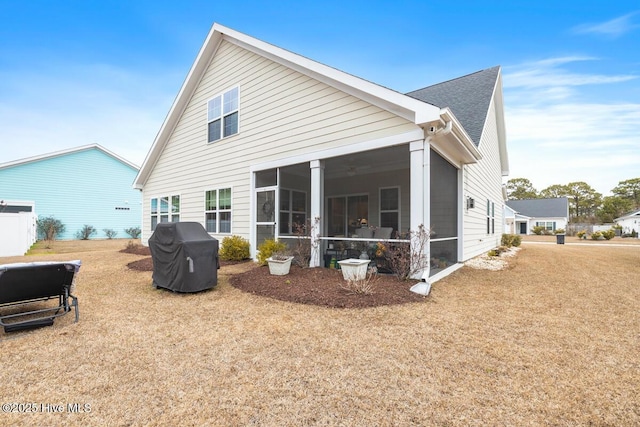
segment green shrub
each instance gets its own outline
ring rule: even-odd
[[[591,234],[591,239],[594,240],[599,240],[603,238],[603,236],[602,232],[598,231],[596,231]]]
[[[577,232],[576,236],[580,239],[584,239],[586,235],[586,231],[584,230],[580,230],[582,231]]]
[[[537,235],[542,235],[545,230],[545,227],[539,226],[535,226],[532,228],[532,232]]]
[[[36,220],[37,231],[40,236],[45,240],[50,242],[55,240],[56,236],[64,232],[66,227],[60,220],[56,219],[52,216],[47,217],[43,217]]]
[[[89,240],[89,238],[93,235],[97,233],[97,231],[93,226],[89,225],[84,225],[82,229],[81,229],[76,232],[76,238],[82,240]]]
[[[108,239],[112,239],[117,235],[117,231],[116,231],[112,229],[103,229],[103,231]]]
[[[615,230],[613,229],[609,229],[611,230],[608,230],[601,232],[602,236],[603,237],[607,240],[611,240],[614,236],[615,238]]]
[[[501,240],[501,244],[502,246],[511,247],[518,247],[521,245],[522,239],[520,235],[514,234],[503,234]]]
[[[257,257],[259,265],[267,265],[267,258],[271,257],[275,253],[279,253],[286,252],[288,246],[283,242],[277,241],[274,239],[266,239],[263,243],[258,246],[258,253]]]
[[[561,228],[554,230],[555,235],[556,234],[565,234],[565,229]]]
[[[132,227],[124,230],[131,238],[136,239],[140,237],[141,233],[141,229],[138,227]]]
[[[250,246],[249,241],[239,236],[226,236],[222,241],[222,245],[219,252],[220,259],[228,261],[241,261],[250,258]]]

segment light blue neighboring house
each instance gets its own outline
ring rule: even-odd
[[[60,240],[75,240],[77,232],[85,225],[93,226],[98,232],[90,238],[106,238],[105,229],[116,230],[116,238],[129,238],[124,229],[141,227],[141,192],[132,188],[132,183],[140,170],[137,166],[97,144],[84,146],[0,164],[0,197],[3,201],[4,212],[18,212],[24,209],[33,209],[38,218],[53,216],[64,224],[66,229],[61,235],[56,237]]]

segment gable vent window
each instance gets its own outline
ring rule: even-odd
[[[208,142],[213,142],[238,133],[239,123],[239,87],[236,87],[219,95],[208,101],[207,105],[208,137]]]

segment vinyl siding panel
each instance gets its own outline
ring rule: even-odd
[[[499,246],[503,229],[503,221],[504,203],[502,195],[502,178],[495,108],[495,104],[492,100],[479,147],[482,157],[478,163],[465,166],[463,172],[464,196],[473,198],[476,206],[472,209],[467,209],[463,206],[463,261],[467,260],[488,251],[494,247]],[[487,234],[486,216],[487,206],[487,199],[495,204],[495,234]]]
[[[181,221],[204,222],[204,190],[232,186],[233,234],[249,237],[250,165],[309,152],[333,148],[401,133],[416,129],[416,125],[390,113],[281,65],[225,41],[220,46],[165,146],[144,187],[143,242],[150,236],[149,200],[153,197],[176,194],[181,194]],[[236,86],[240,88],[239,134],[212,143],[207,143],[207,101]]]
[[[90,225],[97,229],[97,234],[91,238],[105,238],[104,229],[113,229],[118,233],[116,238],[124,238],[128,237],[124,230],[133,227],[141,227],[141,193],[131,187],[138,170],[96,148],[91,148],[54,157],[45,158],[32,162],[20,164],[0,170],[0,196],[4,199],[35,201],[35,211],[38,216],[53,216],[64,224],[66,231],[57,237],[62,240],[74,239],[77,231],[85,225]]]

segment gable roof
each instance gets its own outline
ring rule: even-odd
[[[477,150],[478,143],[473,140],[448,105],[439,106],[416,97],[403,94],[352,75],[223,26],[214,23],[153,143],[134,182],[134,187],[141,189],[145,183],[169,138],[222,42],[226,41],[306,75],[406,119],[418,125],[444,124],[450,121],[453,125],[453,135],[468,154],[469,158],[478,160],[481,156]],[[503,131],[499,126],[500,138],[500,151],[504,175],[508,168],[506,157],[506,145]],[[499,67],[495,67],[493,87],[502,87],[499,83]],[[502,99],[500,91],[499,110],[502,115]],[[487,114],[486,110],[481,116],[483,124]],[[473,96],[475,92],[471,90],[466,92],[468,96]],[[480,105],[489,106],[482,101]],[[478,79],[484,82],[487,78]]]
[[[407,93],[407,95],[442,108],[449,108],[460,122],[475,145],[479,147],[483,131],[487,122],[490,104],[493,98],[496,104],[496,115],[502,175],[506,177],[509,173],[508,157],[506,147],[506,133],[503,110],[503,101],[501,77],[501,71],[499,65],[474,73]]]
[[[640,218],[640,210],[636,210],[638,211],[633,211],[626,214],[618,218],[615,218],[614,221],[619,221],[627,219],[636,218]]]
[[[138,166],[110,151],[98,144],[91,144],[77,147],[58,151],[21,159],[0,164],[0,170],[21,165],[70,154],[92,149],[96,149],[101,151],[137,171],[140,170]]]
[[[505,204],[518,213],[531,217],[539,218],[548,217],[559,217],[568,218],[568,200],[565,196],[558,198],[552,198],[513,200],[508,200]]]
[[[499,78],[500,67],[496,66],[491,68],[483,70],[464,76],[407,93],[406,95],[443,108],[448,107],[459,120],[473,141],[478,147],[491,101]]]

